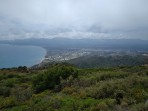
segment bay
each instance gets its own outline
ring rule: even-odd
[[[0,68],[8,68],[21,66],[25,66],[30,67],[41,62],[42,61],[46,54],[46,50],[44,48],[36,46],[23,46],[3,44],[0,44]]]

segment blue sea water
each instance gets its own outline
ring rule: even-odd
[[[46,54],[46,50],[43,48],[35,46],[22,46],[12,45],[4,44],[0,44],[0,68],[8,68],[21,66],[25,66],[29,67],[34,65],[40,63],[45,56]]]

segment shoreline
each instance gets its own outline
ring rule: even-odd
[[[47,57],[47,49],[41,46],[37,46],[39,47],[43,49],[44,49],[45,53],[44,57],[42,57],[40,61],[37,63],[33,65],[28,67],[29,68],[39,67],[44,63],[43,60],[44,62],[46,55]]]
[[[0,57],[1,64],[0,65],[1,65],[0,69],[7,68],[16,68],[20,66],[25,66],[29,68],[30,68],[35,65],[40,64],[43,62],[47,54],[47,49],[43,47],[34,45],[23,45],[7,44],[0,44],[1,46],[0,54],[1,52],[2,54]],[[9,51],[10,50],[14,53],[12,53]]]

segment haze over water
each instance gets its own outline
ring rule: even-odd
[[[29,67],[34,65],[40,63],[45,56],[46,54],[46,50],[40,47],[34,46],[20,46],[12,45],[0,44],[0,68],[8,68],[12,67],[25,66]]]

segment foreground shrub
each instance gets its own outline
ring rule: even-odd
[[[15,98],[13,97],[9,97],[5,98],[1,97],[0,100],[1,101],[0,104],[0,111],[1,111],[1,109],[5,108],[9,108],[15,105]]]
[[[104,102],[102,102],[100,103],[94,107],[93,106],[92,111],[107,111],[108,107],[106,103]]]
[[[30,89],[32,88],[27,87],[24,85],[25,86],[17,87],[19,86],[15,87],[12,91],[12,94],[16,99],[19,103],[23,102],[31,98],[31,97],[33,93],[34,92]]]
[[[66,87],[61,91],[65,94],[71,95],[76,92],[77,92],[77,89],[74,87]]]
[[[4,86],[0,86],[0,94],[1,96],[8,97],[10,94],[11,88]]]
[[[16,80],[14,79],[8,79],[4,81],[3,85],[7,87],[13,87],[16,82]]]
[[[78,73],[76,69],[74,67],[61,65],[58,65],[54,66],[48,69],[49,70],[45,72],[45,73],[37,75],[33,80],[32,83],[33,83],[33,87],[37,93],[47,89],[54,89],[56,85],[59,85],[60,83],[60,78],[65,79],[69,77],[69,76],[73,76],[71,77],[76,78]]]

